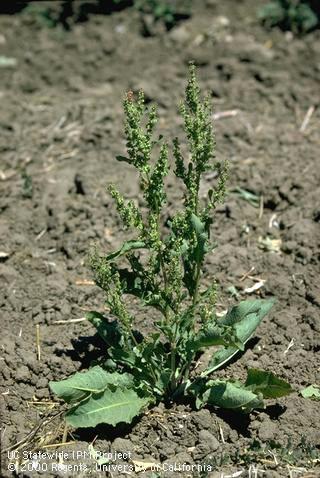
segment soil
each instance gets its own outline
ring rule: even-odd
[[[129,7],[108,15],[95,14],[66,30],[60,27],[49,28],[24,11],[0,16],[0,55],[17,60],[14,65],[1,67],[0,171],[1,202],[0,206],[1,356],[2,445],[5,449],[26,438],[31,431],[43,437],[42,445],[69,441],[57,451],[87,450],[94,439],[94,450],[130,452],[134,460],[166,463],[211,464],[213,472],[168,471],[162,475],[148,472],[144,476],[241,476],[281,477],[286,476],[320,476],[320,469],[315,457],[320,445],[320,402],[304,399],[298,391],[309,385],[319,383],[320,359],[320,288],[319,284],[320,242],[319,113],[320,45],[319,30],[299,39],[278,30],[266,31],[257,23],[256,8],[263,1],[193,1],[191,15],[169,31]],[[83,317],[85,310],[103,310],[103,294],[94,284],[85,260],[90,242],[95,241],[107,252],[119,246],[126,233],[120,232],[116,210],[105,189],[106,183],[115,182],[127,198],[138,198],[138,187],[134,173],[128,164],[115,162],[115,155],[125,153],[121,99],[125,91],[143,89],[150,101],[159,102],[160,130],[171,138],[178,134],[183,142],[177,107],[184,90],[188,61],[197,63],[201,87],[212,95],[216,117],[217,157],[229,160],[231,168],[228,199],[217,211],[212,232],[219,246],[206,262],[205,277],[214,274],[220,284],[219,310],[224,310],[236,301],[229,288],[235,286],[241,298],[275,296],[278,301],[241,357],[216,375],[243,380],[248,366],[269,369],[290,382],[296,391],[288,397],[268,402],[267,409],[244,416],[216,409],[196,411],[186,403],[166,408],[160,404],[130,426],[71,431],[63,436],[63,421],[61,415],[47,422],[60,408],[49,393],[48,380],[60,380],[85,367],[102,353],[102,346],[89,322],[56,323]],[[3,458],[2,476],[74,476],[71,472],[21,470],[19,475],[7,471],[7,458]],[[168,213],[181,196],[181,185],[171,180],[172,197]],[[237,188],[249,191],[258,197],[255,206],[245,200]],[[93,471],[90,476],[128,476],[119,472]],[[202,186],[204,193],[214,180],[209,173]],[[261,287],[250,294],[245,290],[262,280]],[[36,341],[37,329],[40,335],[40,361]],[[218,113],[232,110],[237,112],[221,117]],[[77,476],[87,476],[86,471],[78,471]],[[309,110],[309,121],[302,124]]]

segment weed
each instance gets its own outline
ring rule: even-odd
[[[260,200],[259,196],[251,192],[240,187],[236,187],[230,192],[232,192],[240,197],[244,200],[246,201],[254,207],[257,208],[259,208],[260,204]]]
[[[320,400],[320,387],[315,385],[311,385],[305,388],[300,391],[301,395],[305,398],[310,398],[316,400]]]
[[[22,196],[29,199],[32,198],[33,194],[33,183],[32,178],[24,169],[21,173],[21,177],[23,181],[22,186]]]
[[[293,466],[304,466],[311,468],[315,466],[319,460],[319,450],[304,437],[302,436],[297,444],[293,444],[289,438],[287,438],[287,443],[284,445],[274,441],[270,441],[263,444],[256,440],[251,441],[243,452],[238,452],[232,457],[232,461],[243,464],[248,465],[251,463],[263,463],[268,459],[276,462],[279,466],[283,466],[287,464]]]
[[[319,17],[317,16],[317,12],[313,5],[314,1],[292,0],[273,0],[258,10],[258,18],[268,27],[278,26],[284,30],[290,30],[294,33],[305,33],[316,27],[319,23]]]
[[[240,468],[239,473],[239,477],[241,471],[248,470],[250,476],[262,476],[270,469],[276,469],[279,474],[282,469],[287,477],[288,467],[302,467],[307,468],[311,471],[316,467],[319,462],[319,451],[316,446],[310,443],[305,437],[301,437],[299,443],[293,444],[289,438],[284,446],[273,440],[262,444],[259,440],[253,439],[249,441],[244,449],[231,452],[217,453],[206,459],[206,466],[216,470],[226,466],[234,464]],[[209,476],[208,473],[203,473],[203,478]]]
[[[159,20],[164,22],[167,27],[171,27],[175,22],[175,9],[173,5],[169,2],[161,0],[135,0],[134,4],[136,8],[144,13],[150,13],[153,17],[155,22]]]
[[[165,0],[134,0],[133,4],[136,9],[143,14],[147,14],[151,16],[153,23],[162,22],[168,30],[175,26],[178,20],[187,18],[190,16],[191,2],[190,0],[184,0],[181,4],[179,9],[176,2]]]
[[[109,189],[125,228],[135,231],[135,238],[128,240],[117,250],[107,255],[99,253],[96,247],[91,253],[90,262],[96,283],[105,293],[107,307],[114,320],[110,320],[101,312],[90,312],[87,316],[105,342],[108,355],[101,363],[82,373],[78,373],[65,380],[50,383],[52,391],[72,405],[65,418],[74,427],[91,427],[103,422],[114,425],[120,422],[129,422],[150,404],[164,400],[170,401],[184,396],[195,402],[198,409],[206,404],[249,412],[255,408],[264,408],[264,399],[280,397],[292,391],[290,385],[268,372],[250,368],[245,385],[235,381],[207,380],[207,376],[226,363],[240,350],[244,350],[245,344],[274,303],[274,299],[244,301],[233,307],[221,319],[215,314],[217,287],[215,279],[207,289],[200,284],[205,257],[215,247],[210,240],[210,228],[215,207],[225,198],[228,165],[215,160],[215,141],[212,128],[212,115],[209,97],[202,99],[196,76],[195,67],[191,65],[184,101],[180,108],[191,159],[186,164],[178,138],[173,139],[174,174],[184,185],[184,206],[175,212],[163,228],[162,219],[167,198],[165,180],[169,172],[169,145],[160,137],[155,140],[155,130],[158,118],[156,106],[146,107],[143,91],[139,92],[137,100],[131,91],[124,98],[125,126],[127,156],[117,156],[118,160],[127,162],[139,172],[142,193],[140,209],[132,200],[126,201],[113,184]],[[128,307],[128,296],[133,296],[149,311],[154,309],[153,331],[146,336],[136,329],[137,318]],[[214,170],[217,177],[215,187],[209,190],[206,201],[200,201],[199,192],[201,177],[209,170]],[[206,369],[199,375],[193,368],[203,349],[213,346],[221,347],[213,355]]]

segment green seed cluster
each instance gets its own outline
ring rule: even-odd
[[[144,129],[142,125],[145,113],[145,102],[144,93],[140,90],[137,101],[134,100],[133,92],[129,92],[126,96],[123,103],[126,120],[125,121],[125,132],[127,140],[126,146],[129,157],[133,165],[142,173],[149,174],[150,170],[149,162],[151,158],[151,154],[153,145],[152,137],[154,129],[157,123],[157,111],[156,106],[152,106],[148,116],[146,127]]]
[[[133,318],[129,313],[124,299],[123,288],[118,271],[113,267],[105,257],[100,257],[97,250],[93,249],[90,254],[89,260],[92,271],[93,271],[96,284],[106,292],[106,304],[109,308],[111,314],[118,318],[121,318],[120,322],[125,330],[132,325]]]
[[[126,228],[135,227],[142,230],[143,228],[142,216],[141,213],[132,200],[125,202],[123,197],[115,187],[114,185],[110,185],[108,189],[112,197],[115,201],[118,212]]]

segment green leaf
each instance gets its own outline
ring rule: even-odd
[[[319,387],[315,385],[311,385],[305,388],[300,391],[301,395],[305,398],[311,398],[316,400],[320,400],[320,387]]]
[[[106,258],[109,261],[118,257],[132,250],[144,248],[146,248],[146,244],[144,241],[138,240],[129,240],[125,242],[124,242],[121,248],[108,255]]]
[[[119,343],[121,336],[118,325],[117,321],[109,322],[106,317],[105,317],[100,313],[95,311],[91,311],[86,313],[85,317],[96,329],[101,338],[110,346],[114,346],[115,344]]]
[[[319,20],[316,14],[311,8],[309,5],[303,3],[297,6],[297,14],[296,12],[297,17],[296,21],[300,28],[302,32],[307,32],[317,26]]]
[[[290,384],[274,375],[271,371],[265,371],[257,369],[249,369],[245,386],[254,392],[260,392],[264,398],[276,398],[280,397],[285,396],[293,392],[293,390],[290,385]]]
[[[247,413],[251,412],[254,408],[264,408],[264,403],[260,394],[256,394],[246,388],[240,384],[217,380],[215,381],[209,381],[207,385],[208,387],[203,397],[203,401],[208,404],[218,406],[222,408],[237,410]]]
[[[183,251],[183,259],[185,275],[183,279],[186,287],[190,295],[192,296],[197,286],[197,279],[196,275],[197,269],[194,265],[201,265],[205,255],[209,250],[207,242],[208,242],[208,233],[206,229],[206,225],[199,217],[194,214],[191,214],[190,223],[190,227],[197,237],[194,245],[192,241],[185,240],[182,247]]]
[[[201,348],[216,345],[222,345],[227,346],[231,345],[239,349],[243,350],[243,344],[239,341],[237,339],[234,328],[231,326],[223,326],[215,324],[212,324],[200,330],[200,331],[193,340],[193,347],[195,351]]]
[[[201,221],[199,217],[192,213],[191,218],[191,223],[196,234],[197,238],[197,245],[194,252],[194,258],[199,265],[202,261],[204,256],[207,251],[206,247],[206,243],[208,238],[208,234],[206,230],[205,223]]]
[[[251,323],[254,316],[260,322],[264,316],[268,313],[274,304],[275,300],[273,299],[266,300],[260,299],[255,300],[246,300],[241,302],[237,305],[231,308],[223,318],[221,318],[221,323],[225,325],[233,325],[241,323],[242,327],[241,330],[243,334],[245,333],[244,324],[246,323],[248,331],[251,328],[249,324]]]
[[[258,208],[260,204],[260,201],[259,196],[247,190],[243,189],[239,187],[234,188],[232,191],[248,202],[254,207]]]
[[[284,19],[286,14],[285,9],[281,5],[279,2],[273,1],[269,3],[268,3],[262,7],[258,10],[258,18],[263,21],[268,25],[266,26],[273,26],[277,24],[282,22]]]
[[[116,157],[116,161],[117,160],[121,162],[126,162],[130,164],[132,164],[132,160],[129,158],[121,155],[117,155]]]
[[[160,295],[159,291],[144,274],[137,271],[131,271],[126,268],[120,268],[122,269],[117,269],[120,279],[122,287],[123,293],[132,295],[141,299],[142,303],[145,305],[151,305],[157,308],[161,308],[163,304],[163,301]]]
[[[165,369],[162,369],[157,381],[155,384],[155,392],[158,393],[164,394],[167,388],[171,378],[172,372],[172,370],[168,368],[163,368]]]
[[[67,402],[78,402],[86,398],[92,394],[96,394],[101,392],[109,385],[125,387],[132,386],[133,382],[133,377],[128,374],[121,374],[116,372],[112,373],[107,372],[99,366],[96,366],[84,372],[77,372],[72,376],[64,380],[56,382],[50,380],[49,385],[52,391],[60,398]]]
[[[259,299],[255,300],[246,300],[231,309],[219,322],[224,325],[234,326],[238,340],[244,344],[248,341],[264,317],[272,307],[274,303],[274,299],[264,300]],[[239,350],[237,347],[231,346],[217,351],[213,356],[209,364],[208,369],[201,374],[203,377],[208,375],[228,362]]]
[[[94,427],[99,424],[103,423],[115,426],[121,422],[130,423],[134,417],[140,413],[143,407],[147,405],[150,399],[144,398],[140,398],[134,390],[128,389],[117,388],[113,390],[108,386],[104,391],[99,394],[92,395],[86,400],[81,402],[76,406],[67,412],[66,417],[67,422],[74,427],[82,427],[80,428]]]
[[[108,351],[113,360],[117,363],[121,363],[129,366],[130,367],[135,367],[137,364],[137,354],[132,350],[125,350],[122,348],[111,347]]]

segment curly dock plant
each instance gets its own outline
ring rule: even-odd
[[[207,288],[200,284],[205,257],[214,247],[210,239],[210,229],[212,214],[225,195],[228,165],[215,161],[215,142],[212,127],[212,115],[209,98],[202,100],[196,77],[195,67],[191,64],[184,102],[180,108],[189,151],[188,160],[184,158],[178,138],[173,140],[174,174],[184,185],[184,202],[163,226],[162,220],[166,197],[165,180],[169,172],[168,145],[161,138],[153,139],[158,117],[156,107],[147,108],[142,91],[135,100],[132,91],[124,98],[125,130],[127,145],[127,157],[117,156],[118,160],[127,162],[139,172],[143,200],[141,209],[132,201],[126,201],[113,184],[109,189],[125,228],[135,231],[135,239],[125,241],[120,249],[106,255],[93,251],[90,260],[96,283],[105,293],[108,316],[98,312],[90,312],[86,317],[95,327],[106,344],[106,355],[100,364],[64,380],[50,383],[52,391],[71,405],[65,417],[71,425],[77,427],[91,427],[101,423],[115,425],[120,422],[129,422],[150,404],[189,396],[199,408],[207,404],[247,412],[264,406],[264,399],[279,397],[291,392],[290,385],[268,372],[250,368],[246,383],[213,379],[210,375],[241,351],[273,304],[273,300],[246,300],[233,307],[220,319],[215,313],[217,290],[215,280]],[[145,306],[149,317],[153,319],[153,331],[146,335],[137,330],[136,316],[128,308],[128,295],[134,296]],[[216,171],[216,185],[208,193],[206,202],[199,199],[200,181],[205,172]],[[198,375],[194,364],[204,350],[212,347],[212,356],[205,370]]]

